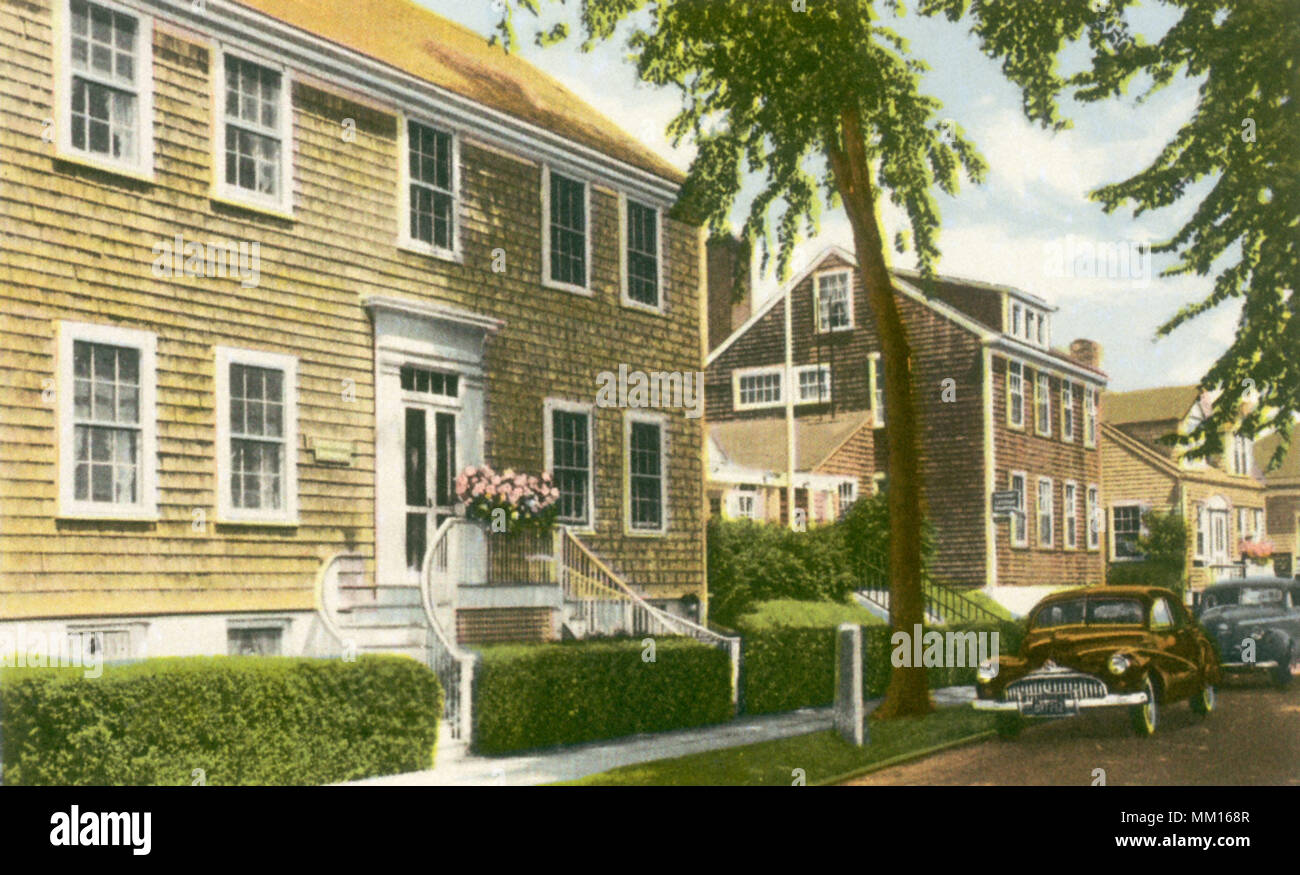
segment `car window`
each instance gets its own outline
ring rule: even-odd
[[[1275,605],[1280,606],[1284,600],[1283,590],[1279,587],[1260,587],[1242,586],[1240,590],[1239,604],[1243,606],[1256,606]]]
[[[1154,630],[1160,630],[1173,628],[1174,624],[1173,618],[1167,600],[1163,598],[1158,598],[1153,603],[1151,613],[1151,628]]]
[[[1205,608],[1237,604],[1238,590],[1236,587],[1223,587],[1205,591],[1203,598],[1203,603]]]
[[[1048,628],[1066,625],[1093,624],[1123,624],[1142,625],[1146,621],[1141,603],[1134,599],[1102,598],[1080,598],[1053,602],[1040,608],[1034,616],[1032,624],[1033,628]]]

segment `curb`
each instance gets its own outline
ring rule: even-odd
[[[989,739],[996,736],[996,730],[986,730],[979,733],[950,741],[924,749],[903,754],[860,768],[825,779],[812,782],[810,786],[826,786],[838,784],[848,780],[908,762],[924,758],[945,750]]]

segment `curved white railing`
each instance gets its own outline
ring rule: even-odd
[[[475,659],[474,655],[459,648],[454,641],[454,603],[458,562],[452,554],[449,534],[457,524],[465,521],[450,517],[439,526],[423,560],[420,581],[421,600],[427,622],[426,645],[428,663],[438,676],[445,695],[445,718],[453,738],[468,741],[472,734],[472,682]],[[453,627],[453,636],[445,630],[439,616],[439,607]]]
[[[338,566],[344,560],[364,558],[359,554],[348,552],[336,554],[321,564],[314,583],[315,622],[308,634],[305,652],[308,656],[333,657],[355,655],[355,643],[348,640],[336,620],[338,605]]]

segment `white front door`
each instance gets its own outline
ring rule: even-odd
[[[1210,562],[1214,565],[1228,564],[1230,560],[1229,531],[1229,515],[1227,510],[1219,510],[1211,509],[1209,513],[1211,540],[1211,553]]]

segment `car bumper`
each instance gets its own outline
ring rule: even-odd
[[[1143,692],[1122,694],[1110,694],[1104,697],[1075,700],[1068,700],[1067,703],[1078,709],[1131,706],[1147,704],[1147,694]],[[973,703],[974,709],[983,711],[1006,712],[1020,712],[1026,702],[986,699],[976,699]]]
[[[1276,668],[1279,663],[1275,660],[1266,660],[1268,661],[1248,662],[1226,662],[1220,663],[1220,668],[1225,671],[1234,672],[1239,672],[1250,671],[1256,669],[1263,669],[1270,670]]]

